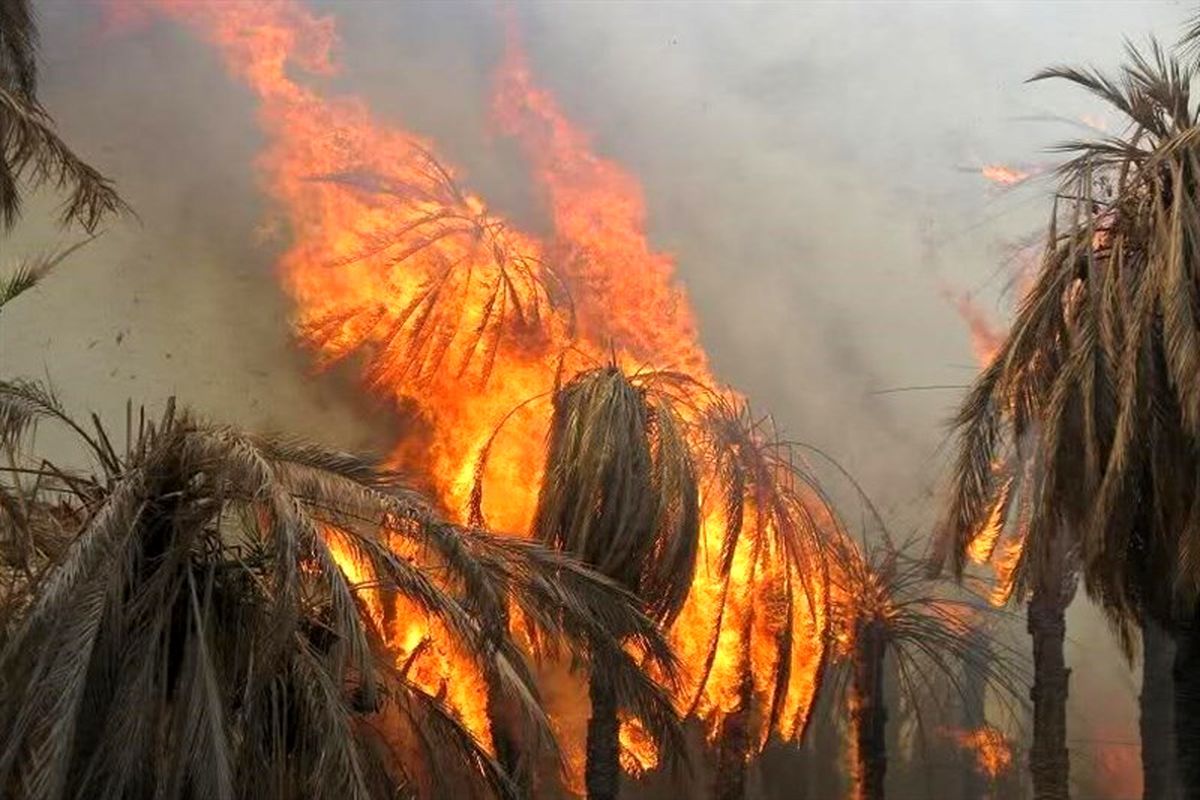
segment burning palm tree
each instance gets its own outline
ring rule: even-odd
[[[920,708],[927,700],[943,711],[946,699],[939,696],[939,688],[948,685],[964,707],[981,704],[980,694],[988,687],[996,689],[1006,705],[1018,696],[1019,672],[1014,651],[984,634],[982,622],[990,607],[973,597],[954,596],[926,575],[926,561],[905,555],[908,548],[896,547],[886,535],[878,545],[857,547],[847,535],[840,538],[833,573],[836,636],[846,663],[845,681],[851,736],[853,796],[858,800],[881,800],[885,795],[888,707],[884,691],[885,663],[889,655],[897,661],[898,687],[915,707],[918,726],[925,726]]]
[[[510,603],[541,648],[565,650],[606,674],[612,692],[668,750],[678,732],[670,704],[622,645],[629,646],[669,675],[673,661],[663,638],[622,589],[571,561],[536,545],[458,528],[441,521],[391,474],[360,458],[286,439],[260,437],[197,422],[169,405],[160,421],[131,424],[121,453],[95,418],[91,430],[72,419],[50,393],[33,383],[0,382],[0,438],[10,447],[38,420],[58,421],[79,436],[95,465],[95,474],[60,468],[39,459],[9,466],[10,475],[33,476],[70,501],[53,548],[34,536],[15,481],[3,493],[7,553],[37,550],[50,566],[35,573],[14,613],[1,653],[0,786],[15,797],[61,796],[67,787],[85,797],[120,797],[158,792],[185,797],[199,790],[217,797],[408,794],[421,797],[513,795],[512,783],[481,740],[415,674],[416,653],[398,660],[386,642],[387,616],[403,612],[439,620],[443,629],[523,711],[530,742],[554,747],[523,653],[503,623]]]
[[[720,798],[742,798],[747,764],[775,732],[787,741],[800,741],[821,678],[830,616],[823,535],[836,528],[835,515],[812,475],[798,463],[792,447],[777,438],[769,419],[755,419],[742,403],[677,372],[641,372],[626,376],[616,365],[582,371],[555,393],[546,464],[533,530],[537,537],[584,560],[639,595],[646,609],[688,647],[690,669],[676,690],[680,713],[703,721],[716,752],[715,793]],[[593,673],[586,776],[589,797],[615,797],[620,775],[619,717],[602,684]],[[490,440],[477,463],[472,516],[481,521],[482,478],[489,456]],[[710,591],[712,603],[693,602],[701,584]],[[677,619],[685,608],[696,619]]]
[[[781,440],[770,418],[756,419],[744,404],[713,394],[692,435],[697,462],[702,464],[702,494],[714,504],[703,513],[716,529],[715,536],[705,538],[708,547],[718,544],[717,553],[705,553],[704,568],[719,577],[719,601],[705,610],[715,617],[699,674],[694,679],[688,714],[704,721],[717,752],[714,796],[720,800],[739,800],[744,797],[748,761],[763,750],[772,734],[787,742],[800,743],[807,729],[810,707],[823,679],[831,617],[826,542],[839,528],[836,515],[813,473],[797,453],[799,446]],[[721,682],[734,684],[734,704],[716,708],[704,698],[721,694]],[[716,664],[732,650],[735,668],[718,675]],[[795,680],[797,671],[811,675],[811,684]],[[796,658],[814,660],[794,670]]]
[[[633,382],[614,366],[582,373],[556,392],[545,473],[533,526],[536,538],[581,560],[635,594],[651,617],[666,625],[677,615],[690,589],[699,537],[698,486],[691,453],[683,436],[682,423],[668,399],[654,390],[652,382]],[[585,781],[589,799],[604,800],[618,796],[620,777],[619,702],[609,674],[593,668],[589,678],[591,712],[587,732]]]
[[[944,541],[960,574],[972,545],[1000,530],[1015,531],[1024,543],[1013,564],[1017,592],[1034,591],[1069,559],[1078,559],[1085,587],[1116,623],[1125,647],[1131,650],[1135,630],[1147,616],[1172,630],[1177,643],[1175,704],[1178,755],[1186,793],[1200,792],[1200,733],[1194,614],[1200,581],[1200,495],[1195,484],[1197,436],[1200,430],[1200,323],[1196,293],[1200,216],[1197,212],[1198,127],[1189,89],[1194,71],[1154,44],[1146,54],[1130,48],[1127,64],[1116,79],[1091,70],[1053,68],[1035,77],[1067,79],[1103,99],[1129,120],[1127,135],[1063,145],[1074,157],[1061,169],[1062,183],[1040,271],[996,357],[978,379],[958,417],[959,453]],[[1065,743],[1051,765],[1033,758],[1037,797],[1066,797]],[[1058,647],[1060,684],[1045,686],[1037,701],[1065,702],[1065,676]]]

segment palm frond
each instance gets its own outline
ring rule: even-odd
[[[109,179],[77,156],[55,131],[50,116],[31,98],[27,98],[0,85],[0,129],[4,134],[0,141],[0,229],[11,228],[20,214],[24,187],[46,186],[68,193],[60,215],[63,223],[78,222],[87,232],[94,232],[104,217],[128,210]]]
[[[101,483],[79,474],[69,480],[88,482],[79,531],[38,582],[34,598],[20,611],[0,652],[3,680],[0,786],[23,786],[18,796],[50,794],[78,785],[85,796],[118,797],[159,785],[215,797],[311,793],[374,797],[404,789],[420,796],[510,797],[514,788],[475,729],[412,666],[424,654],[396,651],[394,633],[417,621],[445,639],[439,645],[464,654],[499,696],[514,701],[529,744],[549,753],[557,748],[524,652],[507,630],[508,603],[512,601],[538,655],[562,651],[608,676],[618,696],[669,753],[684,751],[669,695],[644,673],[647,662],[669,680],[676,667],[662,635],[628,592],[567,557],[535,545],[447,524],[394,476],[371,460],[285,438],[258,436],[195,421],[169,404],[160,422],[141,425],[123,457],[114,452],[101,425],[93,435],[75,423],[54,396],[35,383],[3,383],[11,431],[38,417],[62,421],[115,461]]]
[[[572,338],[575,314],[566,285],[535,242],[488,213],[477,198],[465,194],[431,153],[414,145],[410,169],[403,181],[372,172],[350,171],[320,176],[315,180],[334,188],[354,193],[361,202],[384,209],[398,223],[386,229],[360,232],[361,246],[329,265],[351,273],[370,273],[395,288],[396,300],[380,303],[337,302],[300,323],[301,337],[318,348],[326,364],[365,346],[370,352],[367,382],[385,385],[430,381],[446,367],[459,379],[470,377],[485,385],[502,345],[534,350],[547,346],[551,331]]]
[[[4,306],[18,296],[34,288],[68,257],[90,240],[85,240],[63,250],[41,255],[20,262],[9,277],[0,279],[0,312]]]
[[[699,538],[698,486],[691,453],[680,431],[682,425],[669,401],[630,381],[616,366],[582,372],[555,394],[544,481],[540,490],[533,529],[535,537],[554,548],[572,554],[640,597],[650,615],[668,622],[679,612],[690,585]]]
[[[38,33],[33,10],[28,0],[0,0],[0,87],[30,98],[36,90]]]

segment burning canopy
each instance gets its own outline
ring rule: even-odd
[[[671,631],[683,669],[676,707],[703,719],[711,736],[748,697],[763,709],[751,739],[760,748],[773,731],[788,739],[802,733],[825,657],[828,619],[815,536],[830,523],[822,501],[769,430],[749,416],[742,397],[713,380],[687,297],[675,280],[672,256],[653,249],[645,236],[645,202],[636,177],[592,151],[587,135],[565,117],[550,93],[537,86],[509,19],[507,52],[494,77],[493,111],[501,129],[521,145],[546,205],[553,234],[536,237],[490,211],[484,199],[460,187],[456,172],[436,157],[433,143],[375,119],[362,98],[325,96],[302,77],[333,72],[334,19],[315,16],[292,0],[200,4],[158,0],[160,10],[192,27],[219,49],[230,72],[253,92],[268,143],[259,163],[265,185],[290,223],[292,242],[279,263],[280,278],[296,304],[297,330],[323,364],[357,352],[366,356],[366,384],[418,420],[427,435],[395,443],[394,461],[424,475],[451,516],[523,535],[531,529],[544,465],[550,394],[583,371],[613,363],[628,374],[669,374],[687,438],[699,461],[702,530],[691,587]],[[491,742],[486,703],[472,679],[475,668],[445,645],[414,613],[403,615],[409,629],[392,637],[397,655],[456,711],[481,742]],[[623,735],[628,766],[655,764],[654,746],[629,722]]]

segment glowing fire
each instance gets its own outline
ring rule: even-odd
[[[983,166],[980,170],[981,175],[986,179],[994,183],[1004,186],[1011,186],[1021,183],[1034,175],[1034,171],[1021,169],[1001,164],[991,164]]]
[[[1023,552],[1024,541],[1020,531],[1014,531],[1006,540],[1004,521],[1006,508],[1015,482],[1011,477],[1003,483],[1003,488],[982,527],[972,538],[968,551],[970,560],[978,564],[991,563],[994,575],[993,584],[988,597],[989,603],[997,607],[1005,606],[1010,598],[1014,587],[1014,574]],[[973,301],[969,295],[964,294],[953,298],[960,316],[968,325],[973,351],[980,369],[988,366],[1002,347],[1004,332]],[[1021,275],[1025,286],[1031,285],[1026,276],[1029,269],[1023,269]]]
[[[986,725],[973,730],[945,730],[944,733],[953,739],[958,746],[974,755],[978,772],[994,781],[1012,766],[1012,750],[1007,738],[996,728]]]
[[[959,315],[968,326],[972,350],[978,364],[983,367],[991,363],[1003,343],[1004,331],[996,326],[984,311],[979,307],[970,294],[953,295],[947,291]]]
[[[222,53],[228,67],[254,94],[268,145],[259,162],[266,187],[282,209],[292,242],[279,264],[281,279],[296,304],[298,331],[323,364],[360,350],[369,354],[368,384],[403,410],[421,432],[397,444],[394,459],[424,476],[450,515],[468,523],[475,466],[483,447],[489,447],[481,509],[490,527],[521,534],[529,529],[540,482],[548,413],[544,399],[561,378],[614,357],[630,371],[644,366],[681,371],[714,386],[687,297],[674,280],[672,256],[653,249],[645,236],[645,202],[637,178],[592,151],[588,137],[562,114],[551,94],[536,86],[510,19],[507,53],[496,74],[493,110],[501,129],[521,143],[545,202],[554,235],[536,238],[489,211],[483,198],[459,188],[458,175],[433,157],[434,145],[398,127],[381,124],[358,97],[327,97],[297,76],[333,72],[334,20],[315,16],[291,0],[211,4],[157,0],[163,10],[200,30]],[[695,711],[713,733],[738,702],[739,676],[751,666],[755,703],[782,708],[778,733],[796,737],[808,715],[824,650],[824,598],[802,592],[785,595],[781,576],[797,567],[754,535],[742,536],[728,581],[718,571],[725,521],[714,511],[704,521],[705,548],[688,601],[670,635],[686,671],[678,707]],[[481,676],[435,625],[411,608],[386,614],[376,600],[371,609],[385,622],[396,655],[423,689],[442,696],[473,733],[488,742],[488,717]],[[650,769],[658,762],[652,742],[631,719],[621,727],[627,769]],[[788,611],[799,621],[787,665],[776,663],[775,646]],[[577,714],[554,715],[579,776]],[[715,641],[718,652],[703,684],[709,643]],[[782,689],[774,684],[784,667],[791,671]],[[771,732],[758,731],[760,746]]]

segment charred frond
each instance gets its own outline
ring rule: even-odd
[[[337,360],[366,345],[372,349],[368,377],[372,382],[396,385],[430,380],[446,366],[458,379],[469,375],[486,385],[501,345],[536,352],[544,348],[554,332],[573,336],[574,314],[568,289],[537,243],[512,230],[503,220],[491,216],[478,198],[463,193],[449,172],[429,153],[418,148],[414,167],[401,179],[362,171],[325,175],[319,179],[357,193],[364,201],[379,207],[394,223],[380,230],[362,231],[357,249],[329,264],[334,269],[377,271],[395,287],[396,302],[338,308],[303,321],[300,334],[317,346],[327,360]]]
[[[1196,482],[1200,419],[1200,240],[1200,129],[1189,88],[1195,71],[1154,44],[1144,53],[1130,47],[1126,66],[1116,76],[1067,67],[1048,69],[1034,79],[1065,79],[1098,96],[1127,118],[1127,134],[1093,141],[1067,142],[1061,149],[1073,156],[1060,170],[1062,186],[1037,280],[1021,303],[1015,321],[996,358],[979,377],[955,421],[959,440],[950,507],[940,527],[941,553],[961,575],[972,543],[990,531],[1002,530],[1023,542],[1016,574],[1017,597],[1038,581],[1060,547],[1079,559],[1086,587],[1129,638],[1144,611],[1168,622],[1195,607],[1200,586],[1200,495]]]

